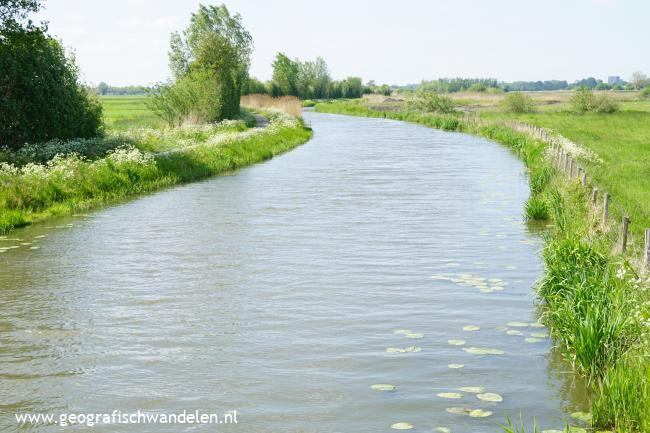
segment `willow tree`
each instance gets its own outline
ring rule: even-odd
[[[215,78],[220,94],[219,100],[222,106],[219,111],[224,118],[231,118],[239,114],[239,104],[242,88],[247,82],[253,44],[252,37],[243,26],[240,14],[231,15],[225,5],[217,6],[208,6],[200,5],[199,10],[192,15],[189,27],[181,33],[175,32],[171,37],[169,57],[170,69],[175,79],[180,80],[191,75],[204,76],[206,72]]]

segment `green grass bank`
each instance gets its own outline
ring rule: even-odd
[[[509,148],[523,160],[529,173],[531,193],[527,206],[530,218],[548,218],[543,257],[547,269],[537,288],[542,321],[548,326],[554,341],[578,374],[584,377],[590,405],[579,417],[586,420],[585,431],[597,432],[642,433],[650,431],[650,302],[649,280],[638,274],[631,262],[632,257],[618,253],[615,247],[615,237],[608,228],[601,225],[599,208],[591,206],[589,189],[584,187],[576,180],[570,180],[556,168],[546,143],[528,134],[515,131],[497,119],[492,122],[473,122],[457,115],[436,115],[404,111],[372,109],[357,100],[316,104],[315,111],[369,117],[379,117],[412,122],[435,128],[470,133],[493,140]],[[520,426],[516,431],[536,431],[534,426]],[[634,201],[634,194],[626,199]]]
[[[121,103],[113,103],[112,98],[107,110],[108,125],[115,118],[124,130],[109,130],[104,138],[50,142],[37,146],[29,146],[18,152],[0,154],[0,191],[0,233],[57,216],[77,213],[138,194],[233,171],[252,164],[270,159],[311,139],[311,130],[303,125],[302,120],[277,112],[265,112],[270,124],[265,128],[252,128],[254,121],[250,113],[243,112],[241,119],[224,121],[216,124],[170,128],[150,128],[141,126],[149,123],[145,105],[141,97],[137,104],[141,107],[126,114]]]

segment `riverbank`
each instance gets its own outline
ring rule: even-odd
[[[528,134],[514,130],[499,120],[491,122],[473,122],[459,116],[442,116],[403,111],[375,110],[354,101],[316,104],[315,111],[369,117],[380,117],[412,122],[440,129],[470,133],[494,140],[512,149],[525,163],[530,176],[531,196],[529,203],[543,203],[552,224],[548,225],[544,258],[546,273],[536,289],[541,302],[541,319],[549,327],[552,336],[576,371],[586,379],[590,404],[589,413],[575,415],[597,429],[611,429],[620,433],[637,433],[650,431],[650,377],[648,328],[650,324],[650,305],[647,280],[639,276],[631,263],[632,258],[615,250],[615,239],[607,228],[598,224],[599,213],[590,206],[589,191],[576,180],[568,180],[555,167],[546,143]]]
[[[105,138],[86,140],[73,140],[64,143],[53,142],[16,153],[3,155],[4,163],[0,163],[0,233],[57,216],[82,212],[133,195],[229,172],[273,157],[305,142],[311,137],[311,131],[303,125],[302,120],[282,113],[266,112],[270,124],[264,128],[254,128],[254,118],[247,114],[243,120],[227,121],[212,125],[193,126],[169,129],[161,128],[139,128],[109,132]]]

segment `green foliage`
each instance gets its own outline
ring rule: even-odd
[[[504,111],[515,113],[526,113],[531,112],[535,110],[535,103],[531,97],[523,93],[519,92],[511,92],[506,95],[502,103]]]
[[[0,0],[0,30],[6,27],[12,27],[17,25],[21,21],[27,19],[28,14],[39,10],[41,6],[42,0]]]
[[[536,196],[531,196],[527,201],[525,205],[525,215],[526,219],[530,221],[535,220],[547,220],[549,217],[549,211],[547,203],[542,197]]]
[[[585,87],[583,87],[576,90],[574,94],[569,101],[572,111],[579,113],[595,112],[598,113],[612,113],[618,111],[619,107],[616,101],[604,94],[596,96],[591,90]]]
[[[546,187],[549,183],[556,171],[550,166],[542,166],[540,167],[534,167],[530,174],[530,189],[533,194],[538,194],[542,192]]]
[[[299,61],[293,61],[283,53],[278,53],[272,64],[273,70],[272,81],[277,92],[273,92],[271,96],[284,96],[289,95],[298,96],[298,85]]]
[[[214,80],[218,80],[219,103],[219,118],[234,118],[239,112],[239,101],[242,90],[248,78],[248,71],[253,44],[251,35],[246,31],[241,22],[241,17],[237,14],[231,16],[225,5],[217,6],[208,6],[200,5],[199,10],[192,14],[190,25],[182,34],[175,33],[171,36],[169,57],[170,67],[177,82],[184,86],[191,86],[198,78],[209,77],[212,86]],[[167,120],[172,117],[169,109],[163,109],[160,114]],[[191,74],[190,82],[182,82],[183,78]],[[197,107],[194,111],[205,112],[205,107]],[[155,94],[160,94],[160,87]],[[170,104],[162,104],[164,108]]]
[[[519,419],[519,424],[518,426],[514,423],[510,417],[506,416],[507,425],[499,424],[503,431],[503,433],[526,433],[527,431],[521,415],[521,413]],[[529,431],[529,433],[539,433],[536,420],[534,420],[533,423],[532,430]]]
[[[149,108],[156,113],[170,126],[179,126],[185,124],[197,124],[217,121],[225,117],[222,111],[225,105],[222,101],[223,94],[222,83],[211,70],[196,70],[188,73],[179,78],[173,85],[160,85],[155,88],[148,102]]]
[[[303,99],[315,99],[327,98],[329,87],[331,80],[326,62],[321,57],[317,57],[315,61],[300,62],[298,68],[298,79],[297,84],[299,96]]]
[[[455,112],[455,103],[451,98],[431,91],[423,90],[418,90],[413,96],[412,98],[407,101],[407,106],[409,110],[427,113],[432,113],[449,114]]]
[[[637,357],[626,356],[613,367],[607,370],[598,384],[596,394],[592,406],[593,423],[597,425],[609,427],[620,432],[645,432],[650,431],[650,365]]]
[[[471,89],[473,85],[476,88],[485,90],[491,87],[498,87],[498,83],[496,79],[484,79],[478,78],[474,79],[456,78],[453,79],[443,78],[438,80],[428,81],[424,81],[419,85],[418,90],[427,91],[437,93],[452,93],[459,92]]]
[[[0,30],[0,147],[5,146],[17,149],[27,143],[36,143],[56,139],[66,139],[75,137],[88,138],[101,134],[101,106],[97,99],[78,83],[78,70],[72,57],[66,58],[65,52],[59,42],[48,36],[43,29],[29,25],[25,28],[13,27]]]
[[[641,98],[648,99],[650,98],[650,86],[646,86],[641,90],[640,95]]]

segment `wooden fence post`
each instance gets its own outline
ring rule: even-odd
[[[587,186],[587,176],[585,171],[584,170],[580,170],[582,171],[582,186],[585,187]]]
[[[592,190],[592,205],[594,205],[595,206],[597,202],[598,192],[599,191],[598,188],[594,187]]]
[[[573,158],[570,158],[569,163],[569,171],[568,173],[570,178],[574,178],[573,177],[574,161]]]
[[[603,213],[602,220],[602,225],[606,227],[608,216],[608,209],[609,205],[610,197],[609,193],[606,192],[604,195]]]
[[[646,271],[650,271],[650,229],[645,229],[645,247],[643,251],[643,267]]]
[[[628,231],[630,220],[628,216],[624,216],[622,221],[621,234],[621,252],[625,253],[627,245]]]

